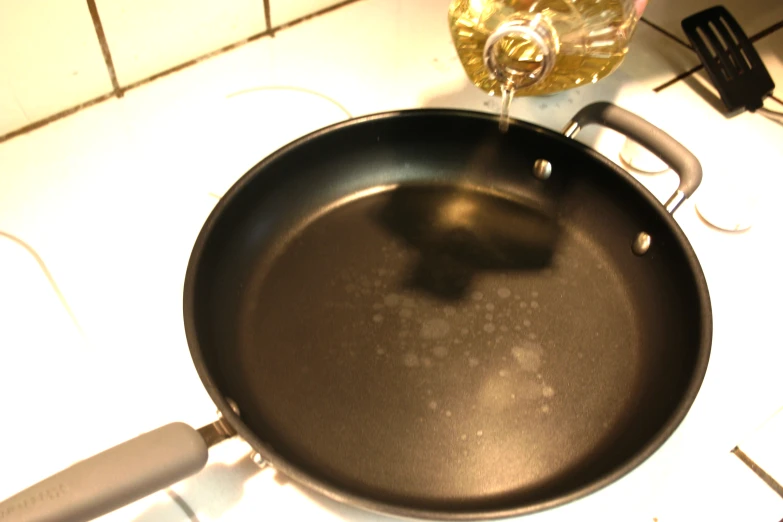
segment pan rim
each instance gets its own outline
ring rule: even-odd
[[[256,176],[262,175],[269,164],[292,153],[305,144],[335,131],[374,121],[411,117],[453,117],[496,122],[494,114],[471,110],[440,108],[416,108],[379,112],[352,118],[318,129],[292,141],[263,158],[238,179],[217,203],[203,224],[192,249],[185,275],[183,294],[183,307],[185,331],[191,358],[201,381],[223,418],[227,420],[241,437],[273,467],[299,484],[337,502],[372,512],[406,518],[432,520],[491,520],[528,515],[557,508],[586,497],[606,488],[638,468],[658,451],[671,437],[688,415],[703,384],[711,354],[713,329],[713,317],[710,297],[705,276],[697,256],[689,240],[673,217],[647,188],[622,168],[588,145],[536,124],[522,120],[512,119],[511,126],[519,126],[565,144],[601,163],[609,175],[614,174],[620,182],[630,185],[647,203],[673,235],[683,252],[696,289],[701,318],[700,345],[692,378],[673,413],[653,438],[636,454],[622,465],[598,479],[570,492],[542,502],[508,508],[471,510],[451,509],[427,509],[380,501],[354,493],[320,479],[292,463],[255,435],[233,410],[227,399],[218,388],[205,362],[196,331],[195,316],[195,287],[201,259],[216,223]]]

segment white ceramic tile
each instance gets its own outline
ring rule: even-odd
[[[272,72],[275,84],[308,88],[336,100],[356,115],[376,110],[389,101],[391,84],[395,70],[395,54],[400,47],[389,42],[400,42],[396,38],[400,22],[397,3],[385,1],[360,1],[277,33],[271,41],[273,55]]]
[[[72,362],[83,357],[86,353],[83,338],[36,259],[34,250],[28,250],[29,245],[0,232],[0,310],[0,366],[3,370],[3,377],[0,381],[0,396],[7,398],[3,402],[4,415],[20,420],[26,425],[24,430],[6,430],[0,437],[0,461],[7,470],[13,469],[15,473],[0,473],[0,499],[6,498],[26,484],[35,482],[52,462],[54,466],[71,464],[68,458],[60,454],[54,455],[50,462],[42,462],[33,456],[41,449],[33,444],[44,442],[28,430],[43,434],[53,424],[72,421],[67,416],[67,374],[72,368]],[[31,415],[49,408],[57,409],[43,416]],[[46,382],[48,386],[40,386],[40,382]],[[12,397],[25,398],[11,401]],[[22,380],[15,376],[25,376]]]
[[[310,117],[292,117],[292,111],[311,110],[319,98],[302,93],[292,99],[279,90],[263,91],[275,85],[272,66],[252,66],[273,63],[271,38],[264,38],[201,62],[176,74],[165,77],[127,93],[121,103],[132,139],[142,156],[150,159],[150,168],[169,183],[196,188],[205,196],[210,193],[219,196],[250,167],[276,147],[285,143],[279,140],[299,137],[283,131],[298,122],[309,126]],[[153,177],[145,181],[150,188],[160,185]],[[254,102],[243,108],[238,106],[249,97]],[[264,109],[273,109],[274,115]]]
[[[91,18],[85,2],[81,0],[31,0],[22,2],[14,0],[0,0],[0,48],[5,49],[0,55],[0,109],[11,108],[11,113],[0,115],[0,135],[74,106],[111,91],[110,81]]]
[[[206,0],[97,0],[97,6],[112,57],[119,83],[126,85],[178,65],[189,60],[266,30],[263,2],[259,0],[229,0],[217,2]]]
[[[389,46],[397,27],[394,16],[397,7],[390,1],[356,3],[278,33],[274,38],[265,38],[212,60],[201,69],[192,71],[193,82],[202,77],[216,88],[200,105],[200,118],[211,121],[211,125],[201,125],[209,144],[201,148],[198,172],[211,171],[209,192],[220,195],[251,166],[278,148],[309,132],[343,119],[394,106],[394,74],[395,46]],[[241,54],[246,54],[238,63],[245,64],[249,60],[268,63],[267,67],[248,72],[246,65],[229,68],[223,65]],[[226,71],[219,81],[205,79],[212,67]]]
[[[736,457],[727,452],[709,460],[693,463],[693,467],[683,469],[680,473],[671,476],[666,491],[659,500],[659,506],[654,515],[657,522],[691,522],[697,520],[709,520],[755,522],[768,522],[780,520],[783,515],[783,500]]]
[[[739,448],[775,480],[783,485],[783,409],[781,409],[756,430],[747,437],[739,444]]]
[[[3,326],[0,330],[0,346],[12,348],[6,355],[11,357],[15,354],[32,350],[49,350],[66,351],[86,349],[86,343],[82,337],[78,319],[72,314],[67,299],[61,292],[53,275],[49,270],[45,261],[31,244],[18,237],[0,230],[0,256],[3,268],[0,281],[0,315],[3,319]],[[46,324],[48,328],[40,328],[41,324]]]
[[[214,202],[197,187],[182,181],[189,173],[175,168],[176,156],[162,165],[137,144],[120,108],[123,101],[113,99],[0,145],[0,172],[13,174],[0,176],[0,227],[28,240],[44,258],[85,332],[96,372],[84,381],[102,392],[87,400],[74,401],[70,413],[77,417],[102,406],[105,420],[82,444],[114,443],[175,419],[199,424],[214,420],[215,410],[193,368],[182,326],[182,281],[195,237]],[[31,369],[23,374],[32,386],[47,386],[47,381]],[[108,383],[100,379],[112,375]]]
[[[711,0],[650,0],[644,12],[644,17],[654,23],[662,27],[687,42],[687,38],[681,27],[681,21],[691,15],[719,4],[724,5],[727,9],[736,19],[747,35],[751,36],[783,19],[783,3],[778,0],[725,0],[718,2]]]
[[[59,324],[68,321],[34,263],[12,242],[0,255],[7,277],[0,278],[0,300],[2,316],[0,367],[15,369],[0,380],[0,393],[7,397],[14,394],[25,399],[4,405],[7,414],[26,426],[24,430],[6,434],[0,447],[0,462],[16,472],[0,477],[1,499],[84,458],[170,421],[185,421],[196,427],[215,420],[215,409],[196,374],[187,347],[182,324],[182,281],[193,241],[215,200],[180,180],[188,174],[171,167],[174,161],[158,169],[155,159],[142,155],[121,109],[123,100],[111,100],[0,145],[0,230],[11,231],[34,246],[44,260],[85,333],[87,350],[74,350]],[[171,521],[188,520],[165,494],[152,496],[106,516],[106,520]],[[61,430],[53,440],[51,430],[72,425],[89,426],[87,430]],[[6,326],[5,320],[15,321],[13,329]]]
[[[292,21],[301,17],[309,15],[318,11],[342,2],[343,0],[270,0],[270,15],[272,26],[276,27]]]

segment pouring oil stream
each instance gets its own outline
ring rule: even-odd
[[[499,117],[499,130],[503,133],[508,131],[510,120],[510,108],[514,95],[514,89],[509,86],[501,88],[502,97]]]

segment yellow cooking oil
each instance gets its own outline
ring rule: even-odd
[[[598,81],[615,71],[626,55],[630,39],[647,0],[453,0],[449,8],[449,24],[454,46],[466,73],[472,83],[491,95],[504,95],[506,109],[513,96],[531,96],[551,94]],[[487,64],[487,52],[494,56],[494,73]],[[486,49],[488,40],[492,41],[492,49]]]

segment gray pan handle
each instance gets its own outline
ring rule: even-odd
[[[585,126],[591,124],[600,124],[621,133],[644,147],[657,156],[673,170],[680,178],[679,187],[665,204],[666,210],[671,214],[681,205],[683,201],[692,195],[701,183],[702,175],[702,168],[697,158],[685,147],[669,135],[639,116],[608,102],[596,102],[581,109],[564,128],[563,133],[572,139]]]
[[[208,445],[198,431],[183,423],[172,423],[144,434],[77,463],[0,503],[0,522],[80,522],[94,519],[173,484],[199,471],[205,466],[208,456]]]

